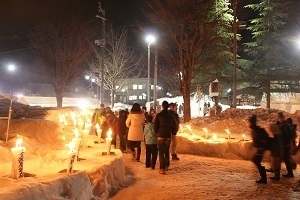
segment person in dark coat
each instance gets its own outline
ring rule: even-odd
[[[267,171],[274,172],[274,177],[270,177],[271,180],[274,180],[279,181],[280,179],[281,161],[282,153],[282,149],[281,134],[279,126],[275,123],[271,123],[269,128],[273,136],[272,142],[270,148],[271,152],[272,162],[271,170],[267,170]]]
[[[159,173],[165,175],[165,171],[169,171],[168,170],[170,163],[170,156],[169,151],[171,140],[171,135],[177,133],[178,129],[178,127],[175,119],[173,115],[169,112],[168,107],[169,109],[169,104],[167,101],[163,101],[162,105],[163,109],[160,113],[157,114],[154,123],[154,131],[158,138],[158,145],[159,155],[160,169]]]
[[[121,151],[124,153],[128,152],[126,151],[127,143],[127,137],[128,129],[126,125],[126,121],[128,114],[129,113],[124,110],[120,110],[119,113],[119,119],[118,117],[119,124],[118,122],[119,126],[119,130],[120,142]]]
[[[283,160],[286,166],[286,168],[288,172],[287,174],[283,174],[282,176],[288,178],[292,178],[294,177],[291,160],[291,150],[293,137],[290,129],[291,129],[282,112],[279,112],[278,115],[278,119],[277,124],[279,125],[281,133],[282,138],[283,154]]]
[[[296,132],[297,130],[297,125],[293,123],[293,122],[292,118],[287,118],[287,121],[290,127],[291,135],[292,135],[291,152],[291,157],[296,154],[298,150],[296,142],[297,136]],[[297,168],[297,164],[293,159],[292,157],[291,161],[293,170]]]
[[[171,154],[172,160],[179,160],[176,150],[177,150],[177,132],[172,134],[171,143]],[[177,129],[179,129],[179,125],[180,121],[179,115],[176,112],[176,104],[174,103],[170,103],[169,108],[170,113],[175,117],[177,125]]]
[[[264,153],[268,148],[269,144],[269,137],[265,130],[257,125],[257,119],[256,115],[254,115],[248,120],[249,124],[249,128],[251,129],[251,133],[253,141],[253,145],[256,149],[256,152],[252,160],[258,169],[261,177],[260,179],[255,182],[257,183],[261,183],[266,184],[267,182],[266,172],[265,167],[261,165],[261,163]]]

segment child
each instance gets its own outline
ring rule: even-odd
[[[151,167],[154,171],[155,167],[157,158],[158,151],[157,144],[157,138],[154,132],[154,126],[153,121],[152,123],[153,118],[151,115],[147,115],[146,119],[147,121],[147,123],[144,130],[145,137],[146,151],[146,168],[150,168]]]

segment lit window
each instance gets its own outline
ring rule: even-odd
[[[133,85],[133,89],[136,90],[137,89],[137,85]]]
[[[119,89],[120,87],[121,86],[116,86],[116,89]]]
[[[143,96],[144,101],[146,98],[146,96]]]
[[[142,100],[143,98],[143,96],[141,94],[139,97],[139,100]]]
[[[75,88],[75,92],[78,93],[79,93],[79,88]]]
[[[154,88],[154,85],[151,85],[151,90],[155,89]]]
[[[137,100],[137,96],[135,95],[131,96],[129,96],[129,100],[133,100],[131,101],[136,100]]]
[[[143,85],[138,85],[138,89],[143,89]]]

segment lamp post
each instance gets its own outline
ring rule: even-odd
[[[15,70],[15,65],[11,64],[9,65],[8,66],[8,70],[12,72],[13,71]],[[12,77],[10,77],[10,95],[12,95]]]
[[[148,74],[147,89],[147,102],[149,102],[151,98],[150,97],[150,49],[151,45],[155,40],[154,36],[150,35],[149,34],[146,38],[146,42],[148,43]]]

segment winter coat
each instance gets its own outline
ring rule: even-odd
[[[180,121],[179,115],[174,111],[170,110],[169,111],[174,117],[176,121],[177,125],[177,129],[179,129],[179,125]],[[177,133],[178,132],[174,133],[171,135],[176,135]]]
[[[148,122],[145,127],[144,129],[145,139],[145,144],[157,144],[157,138],[154,132],[154,123],[150,122]]]
[[[128,140],[131,141],[142,141],[144,138],[143,128],[143,124],[145,120],[144,114],[143,114],[140,112],[130,112],[126,121],[126,125],[129,129],[128,134]]]
[[[113,114],[111,114],[107,116],[107,122],[108,128],[111,128],[112,132],[112,136],[120,135],[119,134],[120,131],[119,128],[118,118]]]
[[[92,117],[92,124],[96,125],[94,124],[98,123],[100,125],[104,123],[106,123],[106,116],[105,118],[106,113],[104,109],[96,109]]]
[[[281,133],[282,140],[282,144],[284,148],[287,147],[291,147],[292,142],[293,138],[292,131],[291,133],[291,128],[287,121],[282,121],[284,122],[277,122],[278,126],[279,125]]]
[[[271,131],[273,135],[273,140],[272,138],[270,148],[271,152],[271,156],[274,157],[281,157],[283,152],[282,149],[281,133],[280,130],[279,126],[276,124],[274,123],[270,125],[270,131]]]
[[[262,128],[256,125],[254,125],[251,127],[252,131],[251,133],[253,141],[253,146],[257,148],[265,149],[269,149],[270,148],[271,140],[269,136],[265,130],[265,129]]]
[[[119,133],[120,137],[123,136],[123,138],[126,134],[128,130],[127,125],[126,127],[127,112],[123,111],[122,110],[119,114],[119,119],[118,117],[119,125]]]
[[[172,133],[173,135],[177,133],[178,129],[178,125],[177,125],[175,117],[166,109],[164,109],[159,113],[157,114],[155,119],[154,126],[154,130],[155,134],[159,137],[166,138],[171,138]]]

